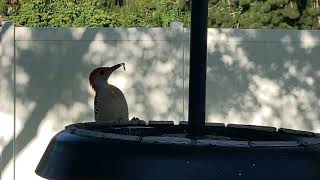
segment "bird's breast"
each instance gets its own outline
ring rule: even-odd
[[[111,85],[103,90],[96,93],[95,104],[95,108],[98,114],[99,120],[100,118],[105,119],[109,119],[116,120],[120,119],[127,120],[128,118],[128,108],[126,100],[123,94],[119,89],[114,86]]]

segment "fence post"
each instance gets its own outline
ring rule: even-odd
[[[171,22],[170,24],[170,28],[172,31],[170,39],[171,49],[171,53],[169,56],[170,59],[171,57],[171,61],[173,68],[170,79],[172,79],[170,86],[172,87],[171,98],[173,104],[170,104],[170,107],[172,107],[170,111],[170,119],[168,120],[176,121],[180,121],[185,120],[186,114],[185,116],[184,107],[184,94],[183,92],[185,91],[184,86],[184,70],[185,66],[184,57],[184,44],[183,46],[184,38],[184,30],[183,23],[181,22]]]
[[[0,90],[1,94],[0,99],[0,115],[3,116],[0,120],[2,127],[6,127],[4,134],[4,137],[0,138],[1,164],[1,174],[0,179],[15,179],[15,154],[14,149],[15,143],[15,31],[14,24],[9,21],[2,22],[1,36],[2,56],[0,62]]]

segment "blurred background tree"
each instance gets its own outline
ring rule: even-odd
[[[241,28],[284,28],[307,29],[320,29],[320,19],[319,0],[210,0],[209,17],[209,26],[214,27],[231,27],[233,22],[234,23],[239,20]]]
[[[2,16],[6,16],[15,22],[22,25],[32,27],[113,27],[117,26],[124,27],[167,27],[171,21],[182,21],[187,28],[190,24],[190,0],[0,0],[0,12]],[[240,24],[240,28],[270,28],[303,29],[320,29],[320,0],[209,0],[209,12],[208,16],[209,27],[215,27],[230,28],[238,21]]]

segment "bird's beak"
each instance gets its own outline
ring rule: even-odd
[[[117,69],[122,66],[123,66],[125,70],[125,64],[124,63],[120,63],[120,64],[115,65],[110,68],[112,73],[114,71]]]

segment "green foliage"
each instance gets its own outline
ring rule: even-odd
[[[13,15],[9,18],[20,24],[31,27],[109,27],[123,26],[128,27],[155,27],[159,26],[163,27],[168,26],[169,23],[173,21],[180,21],[185,23],[185,25],[189,25],[190,18],[190,10],[188,9],[184,12],[180,10],[179,1],[157,0],[133,0],[121,7],[115,6],[108,1],[96,0],[97,1],[87,0],[80,1],[74,0],[62,1],[64,0],[49,2],[46,0],[34,0],[22,4],[17,15]],[[110,6],[110,8],[106,8],[106,6]]]
[[[168,26],[170,22],[177,21],[183,22],[187,27],[190,23],[190,10],[181,11],[182,8],[184,8],[180,3],[180,1],[171,0],[133,0],[128,2],[126,5],[122,7],[114,8],[113,12],[117,12],[118,16],[121,26],[130,27],[164,27]]]
[[[124,4],[120,6],[115,3],[115,0],[20,0],[20,6],[15,6],[8,4],[6,0],[0,0],[0,12],[3,14],[8,14],[9,18],[22,25],[32,27],[116,27],[167,27],[170,22],[177,21],[183,22],[185,26],[189,26],[191,17],[190,8],[190,0],[123,0]],[[320,7],[319,0],[209,0],[209,6],[208,23],[209,27],[218,27],[229,28],[238,21],[240,22],[240,28],[285,28],[308,29],[320,29]]]
[[[20,24],[32,27],[96,27],[112,27],[120,25],[116,13],[112,12],[104,11],[101,9],[95,8],[99,5],[97,1],[88,1],[81,3],[77,3],[77,1],[56,1],[52,3],[49,3],[45,0],[34,0],[30,3],[24,3],[19,10],[19,14],[11,17],[14,21]]]
[[[296,26],[300,27],[300,29],[320,29],[320,7],[319,9],[320,4],[315,4],[315,2],[313,1],[308,1],[308,2],[306,5],[305,9],[302,13],[301,17],[299,19],[296,23]],[[319,26],[316,26],[317,25]]]
[[[240,21],[240,28],[284,28],[307,29],[320,29],[320,7],[319,0],[209,0],[209,26],[213,27],[217,27],[230,28],[235,22]]]
[[[7,15],[8,7],[7,2],[6,4],[6,0],[0,0],[0,15]]]

